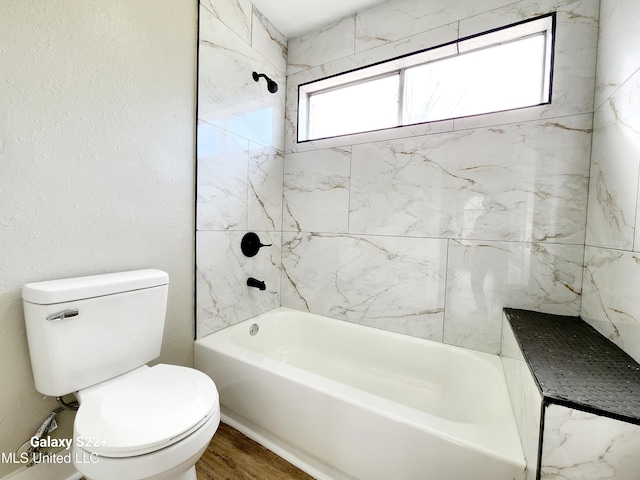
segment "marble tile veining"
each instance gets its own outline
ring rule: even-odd
[[[249,156],[249,144],[248,140],[206,123],[199,123],[198,128],[197,196],[197,215],[196,226],[198,230],[247,230],[247,187]]]
[[[638,179],[640,172],[640,120],[637,114],[640,109],[640,73],[638,73],[604,103],[594,115],[594,126],[591,175],[586,242],[589,245],[632,250],[634,245],[634,237],[640,229],[635,229],[638,189],[638,182],[629,179]]]
[[[640,126],[638,119],[640,109],[640,52],[636,46],[640,40],[640,3],[632,0],[600,0],[600,24],[597,65],[592,163],[588,212],[582,309],[581,316],[592,325],[637,360],[640,360],[640,305],[636,287],[640,281],[640,230],[638,226],[640,209]]]
[[[253,8],[251,0],[230,0],[226,1],[206,0],[200,0],[200,5],[213,14],[230,28],[234,32],[247,43],[251,43],[251,32],[252,10]]]
[[[318,30],[313,31],[296,38],[289,42],[288,59],[288,68],[287,73],[289,74],[351,55],[354,53],[355,14],[344,18],[332,24]]]
[[[280,306],[280,232],[258,232],[262,243],[274,245],[260,249],[260,254],[250,258],[243,255],[240,248],[241,240],[245,232],[210,232],[198,231],[196,235],[196,254],[197,336],[201,337],[216,331]],[[266,290],[262,291],[246,286],[249,276],[265,282]]]
[[[500,352],[502,316],[502,309],[507,306],[515,306],[544,312],[571,315],[578,315],[580,304],[580,292],[582,280],[582,259],[583,247],[579,245],[531,244],[516,242],[486,242],[450,241],[447,270],[447,291],[445,313],[444,342],[451,344],[493,353]]]
[[[350,215],[350,233],[462,238],[491,240],[534,241],[565,243],[582,243],[584,237],[589,161],[591,115],[547,121],[532,122],[470,131],[440,134],[353,146]]]
[[[198,96],[198,113],[199,121],[204,121],[265,146],[269,146],[278,150],[282,150],[285,85],[285,75],[261,54],[235,34],[223,23],[205,8],[201,8],[200,23]],[[266,74],[283,87],[275,94],[269,94],[263,81],[256,83],[251,76],[253,71]]]
[[[542,397],[528,367],[504,313],[503,318],[501,352],[501,359],[516,421],[527,465],[527,480],[536,480],[542,407]]]
[[[282,306],[292,308],[423,338],[441,340],[444,298],[444,276],[446,257],[446,240],[297,233],[285,233],[283,235],[283,261]]]
[[[284,187],[284,217],[283,230],[314,232],[348,233],[348,215],[351,156],[351,149],[335,148],[285,155]]]
[[[637,361],[640,361],[640,301],[638,296],[637,287],[640,283],[640,253],[593,247],[587,246],[585,250],[585,266],[581,317],[620,347]]]
[[[393,43],[345,57],[295,73],[290,72],[295,69],[290,64],[287,80],[287,103],[285,115],[285,151],[290,152],[295,152],[321,148],[355,144],[371,141],[426,134],[436,132],[453,130],[453,121],[435,122],[364,133],[359,133],[346,136],[307,142],[297,143],[297,135],[298,85],[329,76],[338,74],[365,66],[384,61],[421,50],[453,41],[457,38],[458,26],[456,22]],[[289,45],[295,45],[298,40],[294,38]]]
[[[640,68],[640,48],[628,48],[640,44],[640,25],[638,21],[640,17],[640,3],[635,0],[601,0],[600,29],[598,49],[595,107],[599,108],[630,76]]]
[[[199,129],[205,132],[198,156],[198,334],[214,331],[277,304],[386,329],[492,352],[499,350],[502,307],[536,308],[557,313],[577,314],[580,305],[582,254],[585,233],[590,151],[598,1],[525,0],[434,1],[402,0],[387,2],[287,42],[264,16],[248,7],[247,0],[201,1]],[[443,43],[556,9],[559,13],[553,105],[302,143],[296,143],[297,85]],[[246,229],[257,230],[280,246],[282,232],[283,268],[273,252],[253,264],[234,250]],[[268,292],[237,290],[247,275],[267,278]],[[262,70],[281,85],[277,95],[268,94],[263,82],[256,84],[250,74]],[[288,58],[286,83],[283,60]]]
[[[640,426],[557,405],[551,405],[545,409],[545,428],[542,445],[541,472],[541,480],[565,479],[570,480],[607,480],[611,479],[622,480],[636,480],[640,469],[640,457],[636,454],[640,449]]]
[[[280,231],[282,227],[282,187],[283,165],[284,160],[281,152],[268,147],[267,148],[249,141],[249,159],[247,192],[248,211],[247,215],[248,221],[248,230]]]
[[[516,2],[480,15],[474,16],[460,21],[460,37],[476,34],[547,13],[557,12],[554,48],[552,102],[541,109],[539,113],[541,118],[546,118],[592,112],[598,34],[599,2],[592,0],[581,0],[566,2],[555,0],[534,0]]]
[[[263,15],[257,9],[253,8],[252,38],[251,43],[253,47],[275,66],[281,72],[286,72],[287,58],[287,38],[279,32],[275,26]],[[280,85],[283,89],[285,85]]]
[[[476,0],[472,2],[464,0],[434,0],[426,2],[421,0],[398,0],[391,2],[387,2],[374,8],[359,13],[357,18],[356,37],[356,51],[360,52],[402,39],[484,12],[512,3],[514,0]]]
[[[197,152],[196,215],[196,332],[199,337],[280,306],[282,205],[284,99],[286,91],[286,39],[252,5],[251,0],[202,0],[200,5]],[[251,258],[245,257],[240,250],[241,239],[248,230],[258,232],[262,243],[274,246],[262,249],[259,255]],[[252,78],[252,71],[265,73],[279,84],[280,88],[276,94],[269,93],[263,80],[257,83]],[[248,287],[246,283],[250,276],[266,283],[266,291]]]
[[[532,452],[537,438],[541,438],[539,458],[527,456],[529,468],[533,465],[540,465],[540,476],[527,478],[579,480],[590,479],[635,479],[640,465],[637,454],[640,440],[640,401],[637,394],[640,387],[640,371],[636,362],[578,317],[543,314],[535,311],[518,309],[505,309],[502,352],[503,363],[517,420],[524,406],[529,409],[529,421],[518,422],[525,452]],[[529,383],[535,380],[539,393],[531,392],[523,397],[518,395],[527,390],[518,371],[522,359],[526,362]],[[540,394],[544,397],[537,402],[527,402]],[[538,411],[543,415],[533,424]],[[540,430],[539,437],[531,428]]]
[[[598,2],[594,0],[581,0],[567,3],[554,0],[514,1],[489,0],[478,2],[445,1],[431,2],[420,2],[416,0],[404,0],[385,3],[356,15],[357,41],[364,41],[352,56],[337,55],[335,60],[324,59],[324,63],[319,64],[325,44],[305,41],[303,47],[297,45],[298,39],[290,40],[290,49],[300,49],[295,62],[290,59],[287,98],[285,152],[291,152],[305,149],[362,143],[361,134],[316,142],[296,143],[297,88],[299,84],[358,68],[401,55],[449,42],[457,38],[476,34],[546,13],[557,11],[556,47],[554,65],[553,102],[549,105],[456,119],[455,130],[490,126],[592,112],[598,25]],[[420,134],[416,127],[404,127],[365,134],[375,141]],[[304,65],[304,72],[297,68],[297,64]],[[423,134],[431,132],[423,126]]]

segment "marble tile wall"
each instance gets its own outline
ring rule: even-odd
[[[360,235],[302,232],[283,232],[283,272],[282,305],[288,307],[419,337],[441,341],[443,323],[447,242],[443,239]]]
[[[638,478],[638,471],[640,464],[637,453],[640,448],[640,426],[558,405],[552,404],[545,408],[540,471],[541,480],[565,479],[570,480],[606,480],[610,479],[623,480],[634,480]]]
[[[602,0],[601,5],[591,172],[588,211],[582,309],[582,317],[640,362],[640,303],[636,286],[640,284],[640,226],[639,222],[640,148],[640,51],[636,46],[640,40],[640,3],[632,0]]]
[[[615,479],[624,480],[637,479],[640,462],[637,452],[640,447],[640,426],[614,419],[544,401],[507,320],[504,316],[501,358],[510,394],[513,409],[527,463],[527,479],[601,480]]]
[[[581,311],[582,317],[636,359],[640,360],[640,305],[636,288],[640,283],[640,229],[638,225],[640,167],[640,52],[635,46],[640,39],[640,4],[631,0],[601,0],[600,19],[589,191],[587,215]],[[636,453],[640,447],[640,427],[635,425],[556,405],[551,405],[544,409],[544,427],[541,456],[540,479],[636,479],[639,467]],[[517,364],[505,356],[507,343],[503,343],[503,360],[508,377],[516,387],[514,407],[536,397],[535,393],[526,394],[528,388],[522,388]],[[525,445],[529,429],[525,423],[520,435]],[[537,408],[529,407],[529,417],[535,419]]]
[[[396,0],[350,16],[334,24],[289,41],[285,122],[281,305],[493,353],[500,351],[503,307],[530,308],[546,312],[578,315],[580,306],[588,193],[599,0],[444,1]],[[297,88],[300,84],[556,10],[557,14],[556,53],[552,105],[301,143],[296,143]]]
[[[287,41],[248,0],[201,0],[200,5],[198,103],[196,231],[196,335],[200,337],[280,305],[280,254],[282,215],[283,139],[285,84]],[[274,244],[251,258],[244,257],[240,249],[241,237],[249,231],[256,231],[264,244]],[[268,93],[264,79],[257,83],[252,78],[253,71],[266,74],[281,86],[276,94]],[[262,291],[245,286],[248,276],[265,281],[267,289]]]
[[[503,312],[503,320],[501,354],[501,359],[506,378],[513,410],[527,466],[526,480],[536,480],[538,476],[538,461],[540,442],[540,434],[541,420],[543,416],[543,399],[540,391],[522,353],[505,314]]]
[[[590,400],[597,399],[598,395],[590,399],[580,395],[574,396],[572,400],[561,394],[556,398],[558,390],[547,385],[550,397],[543,397],[540,388],[545,389],[543,385],[537,386],[540,380],[553,375],[549,368],[538,354],[530,356],[531,365],[525,359],[523,351],[536,352],[537,347],[527,344],[534,338],[525,336],[517,340],[506,313],[504,313],[501,358],[527,465],[527,480],[551,480],[555,479],[578,480],[637,479],[640,462],[637,452],[640,447],[640,426],[635,424],[594,413],[598,407],[590,408],[583,406],[590,404]],[[584,387],[593,384],[594,392],[598,391],[598,379],[596,374],[591,378],[583,372],[579,375]],[[570,403],[580,398],[573,409],[557,399],[563,398]],[[570,374],[569,369],[554,375],[556,384],[563,374]],[[534,377],[532,370],[536,370],[536,363],[539,370],[538,381]]]

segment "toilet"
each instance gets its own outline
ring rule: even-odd
[[[29,350],[36,390],[45,395],[59,397],[74,393],[79,403],[75,421],[71,456],[77,470],[90,480],[196,480],[195,464],[207,447],[220,422],[219,398],[215,384],[207,375],[192,368],[165,364],[145,365],[159,356],[164,327],[169,280],[167,272],[148,269],[24,284],[22,294]]]

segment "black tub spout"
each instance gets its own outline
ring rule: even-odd
[[[263,291],[266,290],[266,286],[264,281],[260,281],[254,278],[250,277],[251,278],[248,278],[246,284],[250,287],[258,288],[258,289]]]

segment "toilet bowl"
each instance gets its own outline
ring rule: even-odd
[[[113,379],[77,392],[80,407],[77,413],[74,428],[73,458],[77,469],[89,480],[195,479],[194,475],[186,476],[206,448],[219,424],[220,415],[218,394],[214,384],[208,376],[194,369],[170,365],[159,364],[152,367],[144,366]]]
[[[36,387],[42,394],[60,397],[74,392],[80,404],[75,419],[71,457],[77,470],[88,480],[196,480],[195,464],[207,447],[220,422],[219,398],[215,384],[206,374],[191,368],[165,364],[145,365],[160,354],[169,276],[160,270],[142,270],[26,284],[23,289],[23,302],[31,362]]]

